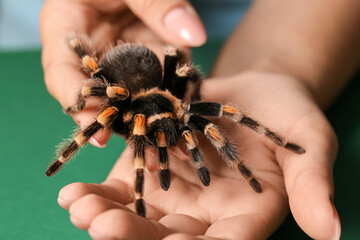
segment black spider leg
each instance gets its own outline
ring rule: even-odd
[[[166,137],[164,133],[160,128],[156,132],[157,147],[159,159],[159,164],[160,168],[159,173],[159,180],[161,188],[165,191],[167,191],[170,185],[171,176],[169,168],[169,154],[168,156]]]
[[[91,49],[90,44],[86,43],[90,41],[83,36],[81,38],[80,36],[76,36],[70,39],[69,40],[69,45],[72,50],[77,54],[80,59],[82,65],[86,71],[90,73],[92,77],[96,75],[101,70],[97,61],[95,54]]]
[[[282,137],[268,128],[249,117],[244,114],[238,109],[232,106],[228,105],[222,105],[221,103],[213,102],[199,102],[197,103],[193,103],[189,105],[188,112],[204,116],[214,116],[219,118],[224,115],[232,120],[237,123],[243,124],[248,127],[252,130],[259,134],[262,134],[279,146],[292,151],[298,154],[302,154],[306,151],[301,147],[293,143],[287,141]]]
[[[160,87],[161,90],[171,89],[170,88],[172,84],[172,80],[175,74],[176,66],[178,61],[178,57],[176,48],[172,47],[173,46],[169,46],[165,48],[165,52],[164,69],[164,74],[162,83]]]
[[[107,108],[97,117],[96,121],[91,124],[85,129],[74,134],[73,139],[58,156],[56,160],[49,166],[46,172],[46,176],[51,176],[58,172],[63,165],[73,156],[78,149],[86,144],[90,138],[92,136],[98,131],[108,125],[118,116],[119,110],[115,107],[112,106]]]
[[[193,162],[193,165],[197,170],[198,175],[201,181],[204,186],[209,186],[210,180],[210,176],[208,168],[205,165],[203,160],[203,156],[200,151],[198,147],[198,142],[192,130],[188,126],[184,126],[183,128],[182,126],[181,133],[182,139],[185,143],[186,146],[188,150],[191,154]]]
[[[154,143],[157,147],[158,153],[160,170],[159,173],[159,179],[160,185],[163,190],[167,191],[170,185],[171,175],[170,177],[169,162],[169,156],[167,150],[168,146],[176,146],[177,142],[177,128],[175,122],[175,115],[171,112],[163,112],[161,113],[155,113],[148,117],[147,123],[150,129],[149,134],[150,136],[153,135],[155,136]],[[155,134],[151,134],[152,131]]]
[[[77,100],[75,104],[63,110],[64,113],[71,114],[80,111],[85,107],[86,103],[86,98],[93,96],[100,97],[105,97],[113,101],[121,101],[126,99],[130,96],[129,92],[126,87],[119,84],[109,84],[106,80],[98,78],[93,78],[95,79],[90,79],[88,85],[84,86],[78,95]]]
[[[225,161],[227,165],[234,168],[237,167],[240,172],[249,183],[253,190],[259,193],[262,191],[260,184],[256,179],[251,172],[245,165],[243,161],[239,160],[238,155],[234,147],[229,143],[228,139],[224,136],[219,128],[209,120],[197,115],[191,115],[188,120],[188,124],[192,126],[199,131],[205,135]]]
[[[133,123],[134,121],[132,133],[129,140],[134,149],[134,167],[136,171],[136,177],[134,185],[135,205],[136,212],[139,216],[146,217],[146,212],[145,201],[143,200],[144,188],[144,179],[145,157],[145,148],[147,144],[148,146],[149,141],[146,136],[147,132],[146,125],[146,119],[145,115],[141,114],[136,114],[133,118]]]
[[[160,87],[161,90],[168,90],[176,97],[180,99],[184,97],[186,92],[188,89],[188,82],[190,81],[192,84],[192,92],[190,93],[190,97],[191,101],[196,101],[200,100],[200,87],[202,78],[196,69],[191,65],[185,65],[178,67],[177,66],[179,58],[179,53],[177,49],[169,45],[165,50],[164,70],[164,74],[162,83]]]
[[[170,91],[173,95],[180,99],[183,99],[186,94],[190,94],[189,95],[191,102],[200,100],[200,89],[202,78],[200,74],[194,66],[190,65],[183,65],[178,67],[177,68],[171,86]]]

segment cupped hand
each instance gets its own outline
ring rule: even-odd
[[[186,0],[174,0],[166,1],[154,0],[150,1],[132,0],[103,0],[99,1],[81,0],[47,0],[44,4],[40,18],[40,25],[41,37],[43,45],[42,58],[46,85],[50,93],[59,101],[63,108],[75,105],[77,94],[88,77],[83,73],[80,66],[80,61],[70,49],[66,41],[70,34],[76,33],[85,34],[90,37],[93,49],[97,52],[98,57],[119,41],[144,44],[153,50],[162,61],[165,42],[181,46],[197,46],[203,44],[206,40],[206,34],[201,22],[191,5]],[[73,119],[82,129],[89,125],[99,112],[95,101],[88,101],[87,107],[82,111],[72,115]],[[94,146],[104,147],[110,136],[110,131],[106,129],[97,133],[90,141]]]
[[[70,212],[70,219],[75,226],[88,231],[92,239],[266,239],[281,223],[287,214],[289,204],[292,213],[299,226],[311,237],[317,239],[340,239],[340,222],[333,203],[333,187],[332,168],[337,152],[337,143],[335,134],[321,111],[316,105],[305,87],[292,77],[281,75],[257,72],[250,72],[221,79],[213,79],[205,81],[202,88],[203,100],[235,104],[247,114],[281,135],[304,148],[306,153],[299,155],[277,146],[266,138],[255,133],[244,126],[238,125],[225,119],[218,122],[239,149],[242,158],[262,185],[262,193],[254,192],[240,173],[227,167],[206,139],[200,137],[200,145],[205,155],[205,159],[211,175],[210,187],[203,187],[188,157],[184,155],[172,154],[170,166],[171,174],[171,184],[167,193],[161,189],[157,179],[155,158],[150,150],[146,156],[148,170],[145,175],[145,193],[144,198],[147,204],[147,219],[137,216],[133,211],[133,184],[135,177],[132,149],[128,148],[123,153],[106,180],[100,184],[73,183],[63,188],[59,194],[59,204]]]

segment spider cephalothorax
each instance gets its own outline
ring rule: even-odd
[[[180,136],[192,157],[193,164],[203,185],[208,186],[210,182],[210,175],[198,146],[198,142],[194,133],[194,129],[205,135],[222,157],[228,166],[238,169],[256,192],[261,192],[260,184],[245,165],[238,157],[237,152],[219,128],[204,116],[220,117],[225,116],[237,123],[243,124],[258,133],[264,135],[276,144],[299,154],[306,152],[300,146],[286,141],[281,137],[261,124],[245,115],[235,107],[215,102],[209,102],[191,101],[187,104],[183,99],[185,95],[190,95],[192,100],[199,99],[199,84],[201,79],[191,64],[179,65],[179,51],[172,47],[166,47],[165,52],[164,72],[159,60],[153,52],[144,46],[128,44],[121,44],[109,50],[99,62],[84,41],[76,37],[69,40],[69,44],[79,57],[85,70],[91,75],[87,85],[83,87],[74,105],[64,110],[67,114],[83,110],[86,104],[86,98],[91,96],[102,98],[105,103],[98,118],[85,129],[74,134],[73,139],[58,155],[56,160],[47,169],[46,175],[50,176],[56,173],[74,154],[80,147],[85,145],[94,134],[101,129],[107,127],[124,138],[132,146],[134,153],[134,165],[136,172],[134,191],[136,213],[142,216],[146,217],[145,204],[143,198],[144,172],[145,162],[145,148],[150,147],[157,148],[159,163],[159,179],[161,188],[167,190],[170,185],[170,176],[167,147],[176,146]],[[192,83],[195,87],[192,91],[187,87]]]

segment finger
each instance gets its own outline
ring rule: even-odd
[[[76,101],[76,97],[81,88],[84,84],[84,80],[88,78],[84,73],[80,71],[80,61],[67,45],[66,38],[70,32],[87,32],[90,19],[82,14],[87,14],[83,5],[72,1],[55,1],[51,0],[46,1],[41,12],[40,21],[41,40],[43,44],[42,55],[42,61],[44,72],[45,83],[50,94],[59,101],[63,108],[71,107]],[[74,119],[83,130],[96,116],[97,112],[92,110],[82,114],[78,113],[73,115]],[[110,135],[109,131],[101,131],[96,133],[90,143],[97,147],[103,147],[109,139]],[[64,13],[68,13],[66,19],[62,18]],[[105,38],[104,42],[108,41]],[[71,13],[78,13],[75,15]],[[61,21],[58,19],[64,19]]]
[[[72,115],[73,118],[76,124],[79,125],[80,129],[83,130],[91,124],[93,123],[100,113],[104,108],[105,107],[100,106],[97,101],[94,100],[96,99],[89,99],[91,100],[87,100],[87,104],[85,108],[81,111]],[[111,137],[112,132],[109,128],[105,127],[107,128],[102,129],[97,132],[90,138],[89,143],[96,147],[102,148],[106,147],[106,143],[108,142]]]
[[[85,230],[89,228],[91,221],[98,215],[110,209],[120,209],[131,212],[131,210],[121,204],[102,197],[98,195],[94,194],[88,194],[78,199],[72,203],[69,209],[70,217],[71,222],[78,228]]]
[[[94,219],[99,215],[108,210],[113,209],[119,209],[133,213],[133,211],[127,207],[119,203],[103,197],[96,194],[89,194],[84,196],[72,203],[69,209],[70,217],[71,222],[79,229],[87,230],[89,228],[92,221]],[[148,203],[147,208],[147,214],[149,218],[156,219],[160,219],[163,215]]]
[[[196,12],[189,2],[185,0],[168,0],[170,1],[154,0],[149,1],[141,0],[125,0],[127,5],[134,13],[136,15],[160,37],[167,42],[188,46],[199,46],[205,43],[206,39],[206,33],[202,24]]]
[[[88,231],[90,236],[95,240],[100,239],[131,239],[135,240],[138,239],[140,240],[145,239],[149,240],[156,239],[160,239],[174,232],[167,228],[158,222],[154,220],[150,220],[139,216],[133,213],[120,209],[111,209],[97,216],[91,223],[90,227]]]
[[[283,152],[279,157],[279,163],[283,170],[286,188],[289,196],[290,209],[296,221],[303,230],[310,236],[315,239],[339,239],[341,230],[339,217],[335,208],[332,202],[333,198],[334,190],[332,171],[332,167],[334,163],[337,151],[337,144],[335,135],[328,123],[322,115],[318,113],[318,116],[313,116],[308,120],[305,119],[298,123],[302,125],[301,129],[294,129],[291,133],[295,136],[302,136],[302,139],[308,139],[308,141],[298,143],[306,149],[306,153],[302,155],[291,154],[287,152]],[[303,131],[304,128],[312,131]],[[312,125],[316,122],[316,126]]]
[[[70,184],[61,189],[59,193],[58,200],[59,205],[65,209],[69,209],[70,205],[77,200],[86,195],[91,194],[95,194],[111,200],[125,205],[133,201],[132,191],[127,184],[119,180],[115,179],[107,179],[104,183],[100,184],[88,184],[79,182]]]

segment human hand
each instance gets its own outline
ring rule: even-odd
[[[41,38],[43,44],[42,59],[46,84],[49,92],[57,99],[64,108],[74,105],[78,93],[88,77],[80,70],[80,61],[67,45],[66,40],[68,34],[74,32],[87,34],[91,39],[94,50],[101,54],[111,45],[115,44],[118,40],[145,44],[159,56],[161,61],[165,42],[181,46],[197,46],[203,44],[206,39],[206,33],[196,13],[190,4],[184,0],[161,1],[157,0],[148,1],[132,0],[117,1],[107,0],[98,1],[82,0],[66,0],[62,1],[52,0],[46,0],[42,11],[40,21]],[[89,100],[85,109],[72,115],[73,119],[82,129],[89,125],[98,114],[97,102]],[[91,144],[98,147],[104,147],[111,134],[109,130],[105,129],[95,134],[90,140]]]
[[[204,81],[202,92],[203,100],[237,104],[246,113],[280,134],[288,140],[300,145],[306,150],[305,154],[299,155],[278,147],[264,136],[260,136],[243,126],[237,126],[228,120],[221,121],[221,125],[241,150],[241,157],[262,185],[263,192],[259,194],[254,192],[238,172],[230,169],[225,165],[212,147],[201,138],[200,145],[204,151],[206,162],[211,174],[210,187],[203,187],[188,158],[178,154],[171,161],[170,168],[172,175],[170,189],[165,193],[160,187],[155,172],[157,168],[154,156],[147,154],[147,167],[149,171],[145,175],[145,196],[149,219],[145,219],[134,214],[132,189],[134,174],[131,149],[127,149],[119,159],[105,182],[98,184],[73,183],[63,188],[59,194],[59,204],[70,212],[70,218],[74,225],[81,229],[88,230],[93,239],[121,239],[125,238],[136,239],[265,239],[281,224],[288,211],[288,203],[294,217],[302,229],[314,239],[338,239],[340,235],[340,221],[332,203],[333,193],[332,167],[337,153],[337,144],[335,135],[330,125],[305,88],[296,80],[288,76],[257,72],[250,72],[226,78]]]

